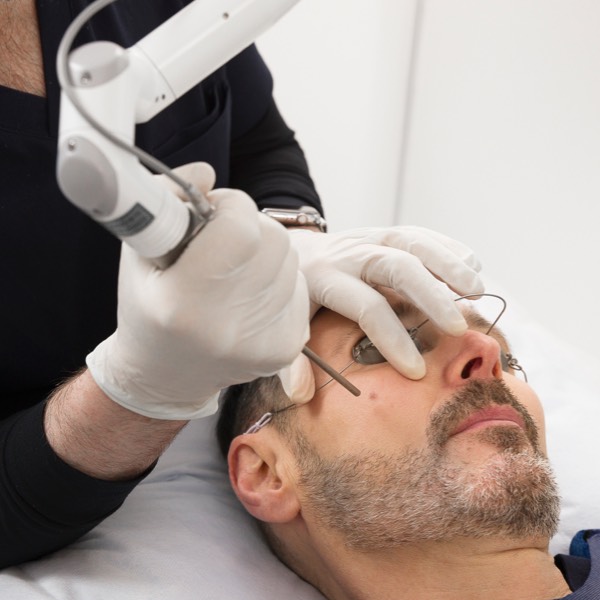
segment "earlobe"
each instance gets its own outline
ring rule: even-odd
[[[251,515],[260,520],[270,523],[282,523],[294,519],[300,511],[300,507],[293,483],[288,477],[276,455],[270,445],[250,434],[240,436],[233,441],[228,455],[229,475],[233,488],[240,501]]]

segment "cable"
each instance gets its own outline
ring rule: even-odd
[[[74,19],[65,32],[58,48],[56,65],[58,78],[61,88],[74,107],[84,119],[102,135],[118,147],[136,156],[140,162],[155,172],[165,175],[181,187],[200,216],[208,220],[214,211],[212,207],[197,188],[177,175],[165,164],[140,148],[124,141],[114,134],[92,116],[82,104],[74,91],[76,86],[71,78],[68,61],[70,49],[77,36],[90,19],[97,13],[116,0],[95,0]]]

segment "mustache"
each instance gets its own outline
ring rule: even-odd
[[[441,449],[461,422],[475,412],[496,405],[507,405],[511,407],[523,418],[526,435],[535,450],[539,452],[539,432],[534,420],[523,404],[522,405],[505,383],[500,380],[485,380],[473,379],[457,392],[432,416],[427,431],[427,436],[435,448]]]

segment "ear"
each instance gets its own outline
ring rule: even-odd
[[[284,523],[292,520],[300,513],[300,504],[296,495],[295,488],[285,464],[286,457],[278,455],[269,440],[255,434],[246,434],[237,437],[232,442],[228,456],[229,474],[234,491],[248,512],[257,519],[269,523]]]

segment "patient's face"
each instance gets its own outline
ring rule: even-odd
[[[471,329],[462,337],[439,336],[434,347],[424,353],[428,373],[421,381],[408,380],[386,363],[370,365],[354,364],[343,374],[363,392],[356,398],[334,381],[319,389],[312,401],[293,412],[299,434],[294,447],[297,463],[299,493],[303,498],[303,515],[339,531],[349,545],[364,549],[377,548],[424,539],[438,539],[464,535],[551,535],[556,527],[558,500],[545,455],[543,412],[536,394],[524,381],[501,371],[500,348],[507,343],[497,331],[494,337],[485,334],[486,327],[472,314],[466,314]],[[340,370],[352,360],[351,350],[364,335],[353,322],[329,311],[322,311],[312,320],[310,348]],[[423,316],[405,315],[402,322],[408,327],[421,323]],[[317,388],[330,378],[315,368]],[[392,303],[402,308],[397,297],[391,297]]]
[[[317,367],[313,367],[318,391],[312,401],[298,415],[304,432],[325,456],[338,454],[350,448],[386,451],[397,448],[399,442],[409,448],[419,448],[425,445],[431,417],[457,393],[474,381],[484,382],[503,381],[519,401],[515,411],[507,410],[505,427],[524,431],[510,421],[526,419],[520,411],[522,407],[531,415],[539,432],[538,442],[545,451],[543,412],[538,398],[530,386],[513,375],[501,372],[500,349],[508,350],[507,342],[497,328],[489,336],[483,333],[488,327],[475,312],[463,307],[470,326],[468,333],[460,338],[438,335],[434,347],[422,353],[427,365],[427,374],[422,380],[414,381],[403,377],[386,362],[372,365],[353,364],[343,374],[362,391],[361,397],[354,397],[334,380],[319,388],[331,378]],[[333,366],[342,369],[352,361],[352,349],[365,335],[355,323],[333,312],[324,309],[312,320],[309,346]],[[448,439],[452,451],[468,462],[484,460],[486,455],[494,451],[493,444],[479,443],[476,452],[472,452],[476,440],[481,439],[481,432],[494,423],[488,422]],[[423,315],[410,310],[397,296],[388,293],[393,306],[401,315],[407,329],[423,321]],[[535,435],[530,426],[529,435]]]

